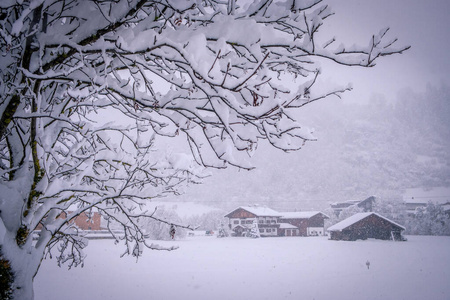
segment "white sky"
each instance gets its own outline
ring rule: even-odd
[[[346,42],[356,42],[363,45],[367,44],[372,34],[387,26],[391,28],[390,37],[398,37],[400,45],[412,45],[410,49],[402,55],[387,57],[379,61],[376,67],[369,70],[362,68],[339,68],[339,77],[335,73],[328,75],[338,82],[352,82],[354,90],[345,96],[345,100],[352,101],[369,100],[372,93],[384,94],[388,100],[394,100],[399,90],[410,87],[417,92],[423,91],[427,84],[439,85],[443,82],[449,85],[450,81],[448,74],[450,67],[450,60],[447,56],[450,52],[450,1],[446,0],[382,0],[372,1],[350,0],[329,0],[325,3],[329,3],[336,14],[325,23],[323,32],[327,32]]]

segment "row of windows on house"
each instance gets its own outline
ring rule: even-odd
[[[260,228],[259,231],[261,233],[270,233],[274,232],[274,234],[277,230],[274,228],[268,228],[264,229]]]
[[[235,220],[234,219],[233,224],[253,224],[254,220]],[[259,219],[258,222],[260,224],[275,224],[278,222],[275,220],[267,220]]]

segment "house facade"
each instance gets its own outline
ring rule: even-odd
[[[85,231],[98,231],[102,230],[101,224],[102,222],[102,218],[99,212],[93,212],[89,213],[83,212],[81,214],[77,216],[72,220],[70,222],[71,224],[75,224],[77,228],[78,228]],[[63,212],[57,217],[65,219],[67,218],[67,212]],[[39,224],[36,228],[36,230],[42,230],[42,224]],[[73,212],[69,211],[68,213],[70,214]]]
[[[358,213],[328,228],[331,240],[339,240],[354,241],[360,239],[364,240],[370,238],[386,240],[404,240],[401,234],[405,229],[404,227],[376,213],[370,212],[365,213]]]
[[[299,212],[283,212],[279,222],[289,224],[295,226],[298,230],[298,236],[323,236],[325,232],[324,227],[324,220],[330,217],[325,214],[318,211],[301,211]],[[284,236],[288,234],[285,232],[280,231],[280,235]]]
[[[249,233],[251,229],[255,226],[257,226],[261,237],[265,237],[270,236],[277,236],[280,225],[278,221],[281,215],[277,212],[271,209],[266,207],[250,206],[241,206],[224,216],[229,219],[228,228],[232,231],[234,236],[244,236]]]
[[[90,215],[84,212],[75,218],[74,222],[79,229],[84,230],[101,230],[101,217],[100,213],[96,212],[92,212]]]

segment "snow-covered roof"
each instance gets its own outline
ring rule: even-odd
[[[406,189],[403,195],[403,199],[405,203],[426,204],[429,202],[432,202],[438,204],[443,204],[450,203],[450,187],[437,187],[430,189],[416,188]]]
[[[285,223],[279,223],[280,225],[280,227],[278,228],[283,229],[297,229],[299,228],[291,224]]]
[[[227,216],[229,215],[238,209],[243,209],[257,216],[261,217],[265,217],[269,216],[274,217],[281,217],[281,214],[278,212],[274,210],[267,207],[261,206],[240,206],[229,213],[225,215]]]
[[[371,202],[375,201],[375,197],[373,196],[371,196],[363,200],[349,200],[342,202],[340,202],[330,203],[331,207],[335,209],[346,208],[350,206],[357,205],[359,206],[367,202]]]
[[[450,203],[448,204],[446,204],[442,205],[443,210],[446,211],[450,211]]]
[[[244,209],[258,216],[271,216],[280,217],[281,215],[280,213],[274,210],[267,207],[261,206],[241,206],[240,208]]]
[[[308,219],[318,214],[322,214],[323,215],[327,218],[329,218],[330,217],[319,211],[301,211],[297,212],[281,212],[282,218],[287,219]]]
[[[358,213],[330,227],[326,230],[331,231],[341,231],[346,228],[369,216],[373,214],[395,225],[400,227],[404,230],[406,229],[402,226],[378,214],[373,212],[365,212],[361,213]]]
[[[347,201],[337,202],[330,203],[330,205],[334,206],[341,205],[352,205],[360,203],[363,200],[345,200]]]

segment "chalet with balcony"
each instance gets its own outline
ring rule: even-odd
[[[266,207],[252,206],[241,206],[224,216],[229,220],[228,228],[232,231],[234,236],[244,236],[251,231],[254,226],[257,226],[261,237],[277,236],[280,225],[277,220],[281,217],[281,214],[271,209]]]
[[[282,236],[298,235],[299,236],[323,236],[325,232],[324,227],[324,220],[330,217],[319,211],[301,211],[297,212],[282,212],[278,223],[284,224],[288,224],[297,228],[294,232],[292,228],[288,228],[284,229],[282,226],[279,230],[279,235]]]

